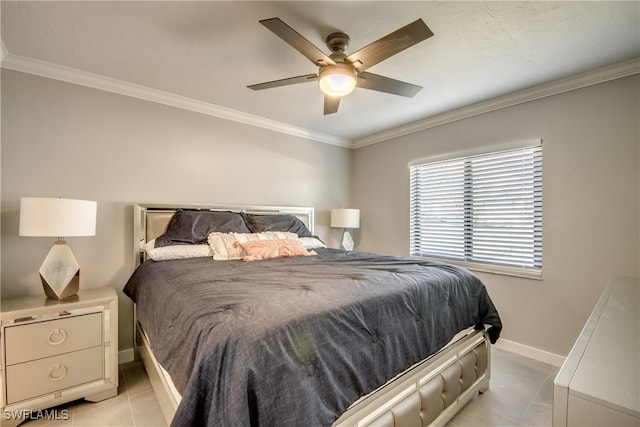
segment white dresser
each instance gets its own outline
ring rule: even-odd
[[[617,277],[607,286],[558,374],[554,382],[553,426],[640,426],[640,278]]]
[[[25,418],[51,415],[41,410],[82,398],[95,402],[117,395],[118,379],[117,354],[117,323],[118,313],[117,296],[114,289],[106,287],[81,291],[75,296],[62,300],[53,300],[40,295],[2,301],[2,310],[0,314],[0,408],[2,412],[1,427],[16,425]]]

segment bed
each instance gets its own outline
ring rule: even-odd
[[[172,426],[273,425],[390,426],[443,425],[477,393],[489,388],[491,343],[498,339],[502,325],[498,314],[481,282],[468,271],[454,266],[413,258],[393,257],[325,248],[314,234],[314,208],[136,204],[134,208],[134,254],[137,267],[123,290],[135,303],[136,346],[165,415]],[[277,257],[247,262],[256,242],[241,239],[269,240],[264,245],[275,243],[266,233],[291,233],[276,238],[299,246],[304,241],[304,256]],[[191,221],[202,213],[208,216],[233,216],[233,224],[227,222],[216,232],[191,223],[177,225],[176,217]],[[155,261],[147,259],[162,240],[161,251],[204,251],[200,255]],[[238,217],[242,217],[250,230],[233,231]],[[226,253],[217,244],[235,236]],[[175,239],[175,229],[190,236]],[[202,240],[206,232],[208,247]]]

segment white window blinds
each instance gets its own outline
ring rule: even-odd
[[[468,268],[490,271],[537,277],[541,276],[542,260],[542,146],[536,146],[438,162],[417,164],[410,167],[411,194],[410,207],[410,253],[414,256],[432,257],[469,263]]]

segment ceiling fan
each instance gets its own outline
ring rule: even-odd
[[[342,96],[349,94],[356,87],[364,88],[412,98],[422,87],[364,71],[374,65],[432,36],[432,32],[423,21],[419,19],[391,33],[347,56],[345,52],[350,40],[348,35],[340,32],[333,33],[326,37],[326,44],[332,53],[328,56],[279,18],[273,18],[258,21],[263,25],[305,56],[319,68],[318,73],[293,77],[247,86],[254,90],[259,90],[319,80],[319,86],[324,95],[324,115],[337,112]]]

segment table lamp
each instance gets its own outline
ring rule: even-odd
[[[84,236],[94,236],[96,229],[97,202],[92,201],[56,198],[21,197],[19,232],[19,236],[50,237],[57,237],[57,241],[53,245],[39,270],[45,294],[50,298],[58,300],[70,297],[76,294],[79,288],[79,266],[70,248],[63,237]]]
[[[352,251],[354,247],[354,242],[347,228],[356,229],[360,226],[360,209],[331,209],[331,228],[344,228],[342,239],[342,248],[348,251]]]

